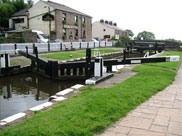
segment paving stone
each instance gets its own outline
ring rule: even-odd
[[[178,100],[175,100],[175,102],[173,108],[177,108],[182,109],[182,101]]]
[[[100,135],[94,135],[97,136],[127,136],[127,135],[119,133],[113,132],[106,132]]]
[[[182,136],[182,123],[174,122],[170,122],[167,133],[172,134],[174,134]]]
[[[150,129],[152,131],[164,133],[167,131],[167,127],[155,125],[152,125]]]
[[[127,136],[165,136],[165,133],[153,132],[148,130],[136,129],[132,129],[129,133],[129,135]]]
[[[143,113],[142,113],[140,117],[145,118],[154,119],[156,115],[155,114]]]
[[[118,124],[122,126],[136,128],[149,129],[149,128],[151,125],[153,121],[152,119],[140,118],[142,117],[139,117],[129,116],[125,118]]]
[[[112,132],[114,132],[124,134],[128,134],[131,128],[120,126],[114,126],[116,127],[111,127],[108,129],[107,130],[107,131]]]
[[[155,119],[154,120],[153,124],[156,125],[164,126],[168,126],[170,117],[165,116],[157,115]]]

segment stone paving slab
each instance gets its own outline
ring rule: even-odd
[[[130,111],[126,117],[120,119],[118,122],[114,124],[110,127],[103,133],[100,135],[96,135],[99,136],[182,136],[182,63],[177,73],[176,79],[175,80],[172,85],[171,85],[162,91],[153,96],[147,101],[144,103],[140,105],[134,110]]]

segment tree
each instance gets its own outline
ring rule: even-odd
[[[126,31],[131,38],[134,36],[134,33],[129,29],[124,30]]]
[[[144,31],[139,33],[138,32],[137,39],[139,40],[143,40],[141,39],[146,40],[155,40],[155,35],[151,32]]]

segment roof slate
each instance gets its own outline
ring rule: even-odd
[[[57,3],[50,1],[41,1],[52,7],[52,8],[56,8],[55,9],[64,11],[73,13],[85,16],[90,17],[92,17],[88,15],[76,10],[62,4]]]
[[[24,9],[23,9],[13,14],[12,17],[21,16],[27,16],[28,14],[28,9],[30,8],[26,8]]]

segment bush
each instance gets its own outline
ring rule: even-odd
[[[22,37],[21,37],[19,42],[21,43],[25,43],[27,41]]]
[[[7,37],[9,38],[17,38],[19,36],[15,34],[12,34]]]
[[[5,42],[5,38],[4,37],[0,37],[0,43],[4,43]]]
[[[121,40],[117,40],[116,44],[114,45],[117,47],[124,47],[124,45],[122,41]]]

